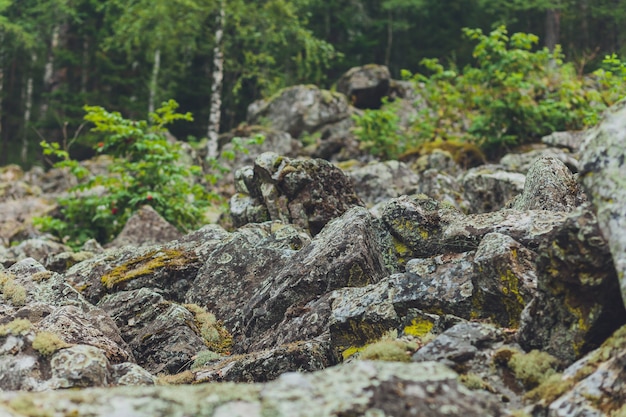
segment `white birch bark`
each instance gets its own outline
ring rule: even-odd
[[[220,127],[221,109],[221,97],[223,78],[223,67],[224,59],[222,47],[223,33],[225,17],[224,2],[225,1],[221,0],[217,17],[216,18],[216,27],[212,79],[212,88],[210,102],[210,111],[207,137],[208,135],[207,154],[207,158],[217,158],[218,154],[218,136]]]
[[[157,48],[154,53],[154,59],[152,76],[150,84],[149,99],[148,106],[148,110],[149,114],[155,112],[155,103],[156,93],[158,82],[158,77],[160,69],[160,63],[161,51]]]
[[[27,80],[25,95],[24,125],[24,129],[22,139],[22,144],[20,156],[22,163],[24,163],[27,161],[28,153],[28,131],[30,127],[33,97],[33,82],[32,71]],[[32,63],[32,67],[34,68],[36,63],[37,58],[35,54],[33,54],[31,59]]]

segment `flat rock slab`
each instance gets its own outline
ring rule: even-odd
[[[179,387],[124,387],[120,389],[93,389],[78,391],[61,391],[32,394],[0,393],[0,414],[11,416],[40,416],[43,412],[51,416],[74,415],[104,416],[125,415],[159,417],[205,416],[209,417],[236,416],[258,417],[262,416],[309,417],[379,415],[434,417],[456,415],[484,417],[505,415],[499,405],[489,394],[470,391],[458,382],[456,373],[443,365],[432,362],[414,363],[392,363],[359,361],[310,374],[289,373],[272,382],[264,384],[208,384]]]

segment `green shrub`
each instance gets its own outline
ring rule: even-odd
[[[479,29],[464,29],[465,36],[477,42],[473,52],[476,63],[459,71],[453,64],[447,69],[436,59],[425,59],[421,62],[430,75],[414,74],[403,70],[403,77],[412,80],[420,96],[418,115],[406,132],[402,132],[397,115],[389,107],[378,110],[368,110],[356,118],[356,134],[364,147],[374,154],[386,158],[395,158],[404,151],[418,148],[422,144],[438,140],[470,142],[480,146],[488,155],[495,156],[514,145],[532,142],[553,131],[581,129],[595,123],[603,110],[623,97],[626,91],[626,64],[615,55],[607,56],[603,63],[603,69],[596,71],[591,78],[578,76],[572,64],[564,63],[560,46],[551,52],[546,48],[534,50],[539,38],[532,34],[518,33],[509,36],[505,27],[500,27],[486,35]]]
[[[116,112],[109,112],[98,106],[85,106],[86,113],[85,120],[94,124],[92,131],[101,134],[101,141],[94,145],[96,152],[112,156],[107,174],[93,176],[75,160],[71,159],[67,150],[61,149],[58,143],[41,142],[45,155],[54,155],[61,160],[54,167],[67,168],[80,180],[80,184],[69,191],[69,195],[58,200],[60,207],[60,218],[46,217],[38,220],[38,224],[42,229],[52,232],[74,247],[78,247],[88,239],[94,238],[101,242],[107,242],[117,235],[130,216],[143,205],[149,204],[169,222],[181,230],[189,230],[203,223],[205,207],[209,204],[209,194],[198,181],[202,176],[202,169],[198,166],[185,166],[179,160],[182,152],[178,144],[167,140],[165,126],[177,120],[192,120],[191,114],[176,113],[177,103],[171,99],[150,115],[152,122],[127,120]]]

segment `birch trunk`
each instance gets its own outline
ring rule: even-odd
[[[24,125],[24,129],[22,139],[22,144],[20,156],[22,164],[27,161],[28,153],[28,131],[30,126],[31,116],[33,97],[33,82],[32,71],[27,80],[25,95]],[[31,60],[33,69],[35,66],[37,58],[34,53]]]
[[[44,68],[43,85],[43,91],[47,93],[51,92],[54,79],[54,63],[55,57],[54,52],[58,47],[59,43],[60,25],[56,25],[53,29],[51,42],[47,57],[46,63]],[[40,117],[45,117],[48,110],[49,103],[48,99],[44,97],[41,102],[40,113]]]
[[[216,18],[215,46],[214,53],[212,80],[212,88],[210,102],[210,112],[207,136],[208,136],[207,153],[207,158],[217,158],[218,154],[218,136],[220,127],[221,109],[221,96],[223,80],[223,66],[224,60],[222,46],[224,24],[225,18],[224,1],[222,0],[220,2],[218,14]]]
[[[154,59],[152,76],[150,84],[148,111],[149,115],[155,111],[155,100],[158,81],[158,77],[160,69],[160,56],[161,54],[160,49],[157,48],[154,53]]]

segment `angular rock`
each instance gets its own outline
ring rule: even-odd
[[[363,205],[355,193],[350,179],[338,168],[324,160],[291,160],[273,153],[265,153],[256,158],[252,177],[246,176],[240,177],[253,202],[259,202],[267,209],[270,219],[294,224],[310,231],[312,235],[316,234],[332,219],[339,216],[351,207]],[[236,210],[231,212],[235,226],[240,226],[249,220],[248,215],[254,208],[237,205]],[[247,215],[240,217],[240,212]],[[237,202],[242,202],[241,197]]]
[[[304,132],[312,132],[327,124],[335,122],[347,117],[349,108],[345,95],[320,89],[314,86],[306,85],[297,85],[285,89],[270,99],[257,101],[249,105],[247,120],[249,124],[260,124],[262,119],[266,119],[274,130],[289,132],[292,137],[297,138]]]
[[[601,344],[613,331],[626,322],[626,313],[619,293],[619,284],[607,244],[600,234],[598,223],[593,213],[579,209],[569,215],[564,223],[547,234],[536,249],[537,281],[537,295],[524,309],[518,334],[519,343],[526,350],[537,349],[545,351],[560,359],[570,363]]]
[[[29,239],[21,242],[19,245],[9,248],[5,253],[3,257],[0,261],[5,267],[8,267],[19,261],[29,258],[33,258],[39,262],[44,262],[45,258],[49,256],[57,255],[61,253],[70,251],[70,248],[62,244],[46,239]]]
[[[254,352],[248,354],[231,356],[217,362],[194,371],[194,381],[202,383],[207,382],[264,382],[273,380],[288,372],[311,372],[321,370],[338,363],[327,343],[315,341],[299,341],[267,350]]]
[[[124,290],[131,290],[146,287],[160,289],[165,297],[174,301],[183,301],[185,294],[203,263],[197,252],[193,249],[193,245],[174,242],[170,245],[135,248],[129,246],[103,253],[73,266],[64,275],[67,281],[91,302],[95,304],[106,294]],[[212,241],[207,243],[211,247],[216,241]]]
[[[253,417],[268,415],[279,417],[321,417],[380,414],[401,417],[417,416],[434,417],[449,415],[462,415],[468,417],[497,417],[505,415],[502,408],[494,398],[485,393],[469,391],[457,381],[457,374],[444,366],[433,362],[413,363],[414,364],[359,361],[311,374],[288,373],[274,381],[264,384],[210,384],[182,387],[139,387],[103,390],[99,389],[72,392],[62,391],[33,395],[4,393],[0,395],[0,406],[14,414],[24,413],[26,407],[37,410],[44,409],[51,413],[60,414],[74,413],[80,415],[88,414],[95,417],[128,414],[154,417],[178,415],[203,415],[215,417],[242,415]]]
[[[570,170],[559,159],[548,156],[544,156],[535,160],[532,164],[527,174],[523,192],[512,204],[512,208],[519,210],[546,210],[570,212],[583,202],[580,193],[579,186]]]
[[[489,233],[483,237],[474,257],[474,277],[473,281],[475,289],[473,301],[473,307],[477,316],[489,318],[500,326],[518,328],[521,312],[536,294],[537,280],[534,260],[537,255],[510,237],[499,233]]]
[[[608,242],[620,283],[622,298],[626,304],[626,166],[625,162],[626,126],[626,99],[619,102],[607,111],[602,120],[597,126],[589,131],[581,149],[581,166],[580,179],[585,190],[595,209],[602,234]]]
[[[134,358],[129,347],[120,336],[119,330],[112,334],[107,329],[118,329],[110,317],[104,314],[92,314],[83,311],[74,306],[65,306],[56,309],[36,324],[36,328],[40,331],[47,331],[56,334],[66,343],[93,346],[100,349],[111,363],[134,362]]]
[[[251,224],[241,227],[220,243],[209,255],[186,294],[185,301],[203,306],[212,312],[230,328],[237,328],[243,308],[263,282],[291,263],[291,259],[297,250],[309,244],[310,238],[302,231],[293,226],[276,223]]]
[[[302,139],[311,143],[304,149],[312,157],[335,161],[366,160],[372,156],[360,147],[360,143],[354,133],[353,129],[355,124],[353,116],[360,113],[357,109],[350,107],[346,118],[340,120],[326,125],[311,135]]]
[[[362,167],[346,172],[354,183],[354,188],[359,198],[369,207],[387,200],[401,195],[414,194],[418,187],[420,181],[420,177],[408,168],[406,164],[396,161],[381,162],[371,163]]]
[[[523,174],[507,172],[497,166],[482,166],[469,170],[462,178],[462,186],[464,190],[465,199],[469,202],[469,208],[471,213],[482,213],[495,211],[504,207],[508,201],[523,191],[525,178]]]
[[[129,218],[124,227],[115,239],[105,246],[108,247],[120,247],[130,245],[137,247],[149,245],[161,244],[178,239],[184,235],[167,221],[149,205],[144,205]]]
[[[84,251],[75,252],[71,251],[72,252],[64,252],[49,255],[44,258],[43,263],[47,270],[55,272],[62,273],[78,263],[82,262],[95,256],[95,253]]]
[[[538,148],[522,153],[509,153],[505,155],[500,159],[499,164],[505,168],[508,172],[517,172],[526,175],[535,160],[542,157],[551,157],[560,160],[572,172],[576,174],[579,170],[578,154],[573,154],[563,149],[539,147]]]
[[[393,272],[395,265],[389,236],[382,228],[379,222],[370,215],[365,208],[355,207],[327,225],[322,232],[313,239],[310,244],[294,254],[288,265],[270,276],[243,307],[244,319],[244,332],[247,337],[253,339],[283,320],[288,310],[304,306],[310,301],[332,290],[345,287],[360,287],[378,281]]]
[[[194,316],[191,312],[181,305],[167,301],[159,294],[146,288],[136,290],[119,292],[105,297],[97,305],[104,310],[113,318],[120,330],[121,335],[131,348],[139,364],[153,375],[162,372],[173,374],[177,373],[189,367],[193,361],[192,357],[199,351],[206,349],[205,341],[200,335],[200,331],[194,321]]]
[[[432,169],[424,170],[420,175],[420,179],[418,183],[417,192],[425,195],[444,204],[448,204],[460,211],[468,214],[471,210],[470,203],[465,198],[462,187],[458,180],[445,172]]]
[[[582,131],[558,131],[550,134],[541,138],[541,142],[551,146],[569,149],[570,151],[577,152],[580,148],[584,140],[586,132]]]
[[[355,107],[363,109],[379,109],[382,103],[382,99],[389,94],[390,84],[391,78],[389,70],[386,66],[374,64],[364,65],[366,66],[354,67],[341,76],[337,83],[337,91],[348,97],[350,101]]]
[[[77,345],[63,349],[58,352],[51,358],[50,363],[52,378],[50,384],[56,388],[74,388],[97,387],[107,386],[112,382],[110,379],[110,365],[104,352],[96,347],[84,345]]]

